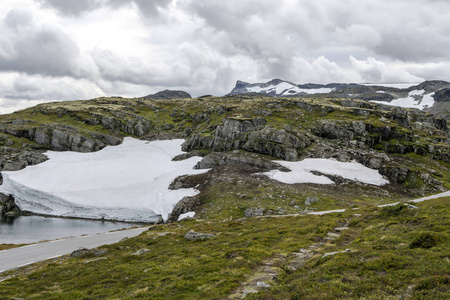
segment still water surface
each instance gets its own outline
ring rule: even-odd
[[[55,218],[36,216],[21,216],[16,218],[0,217],[0,244],[15,244],[32,243],[45,240],[50,240],[87,234],[93,234],[137,226],[136,224],[119,222],[101,221],[87,220],[71,219]]]

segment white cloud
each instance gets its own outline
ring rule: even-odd
[[[404,66],[400,65],[396,66],[392,64],[389,65],[372,57],[369,57],[365,60],[359,60],[350,55],[349,59],[353,67],[361,76],[362,80],[366,82],[377,83],[400,82],[416,82],[423,81],[424,79],[410,73],[406,70]]]

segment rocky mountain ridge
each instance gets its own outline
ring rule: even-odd
[[[235,95],[252,93],[268,95],[274,97],[327,97],[345,99],[353,99],[384,102],[388,104],[405,107],[417,108],[437,114],[448,119],[449,111],[446,104],[450,98],[450,83],[445,81],[426,81],[419,84],[412,84],[406,88],[404,84],[393,84],[389,85],[377,84],[334,83],[326,84],[297,84],[279,79],[274,79],[265,83],[249,83],[238,80],[234,88],[228,95]],[[406,99],[409,101],[394,101],[400,99]]]

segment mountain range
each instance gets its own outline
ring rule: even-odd
[[[248,83],[241,81],[237,81],[236,85],[228,95],[230,96],[242,94],[260,94],[275,97],[325,97],[345,99],[356,99],[396,106],[411,108],[415,108],[436,114],[442,117],[449,118],[448,109],[447,105],[450,100],[450,83],[445,81],[426,81],[421,83],[375,84],[336,83],[324,84],[297,84],[279,79],[274,79],[265,83]]]

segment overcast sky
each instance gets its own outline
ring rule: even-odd
[[[0,5],[0,114],[43,101],[85,99],[113,95],[131,97],[142,96],[165,89],[182,89],[195,96],[206,94],[222,95],[231,91],[236,81],[265,82],[276,77],[296,83],[365,82],[418,82],[431,79],[450,80],[450,0],[264,0],[142,0],[1,0]]]

